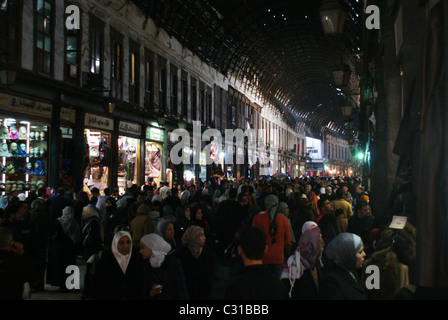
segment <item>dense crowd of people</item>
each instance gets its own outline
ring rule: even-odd
[[[259,179],[242,179],[238,182],[225,180],[186,185],[175,185],[148,183],[142,186],[132,185],[122,195],[93,187],[88,191],[73,192],[60,187],[55,195],[48,197],[46,188],[13,198],[2,197],[0,212],[0,299],[25,299],[34,291],[42,291],[47,284],[66,290],[66,266],[75,265],[77,259],[82,258],[86,265],[82,298],[117,300],[123,299],[206,300],[213,296],[213,280],[217,278],[229,279],[224,298],[245,300],[260,299],[278,300],[331,299],[411,299],[415,291],[409,269],[415,256],[415,230],[410,222],[401,230],[389,228],[390,220],[376,217],[369,200],[369,194],[356,178],[327,178],[323,177],[287,179],[264,177]],[[379,289],[369,290],[365,268],[371,264],[380,267]]]

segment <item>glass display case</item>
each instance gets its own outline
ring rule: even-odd
[[[31,190],[46,186],[47,176],[48,126],[40,123],[25,120],[11,117],[4,117],[0,119],[0,133],[1,187],[3,192],[10,196],[14,196],[20,193],[25,193]]]

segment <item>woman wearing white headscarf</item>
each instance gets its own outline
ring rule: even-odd
[[[120,231],[114,234],[111,246],[111,250],[105,250],[96,264],[92,284],[92,298],[98,300],[137,300],[141,299],[143,276],[143,261],[138,253],[132,247],[132,239],[131,234],[127,231]]]
[[[329,242],[324,251],[324,277],[320,294],[322,299],[331,300],[364,300],[368,298],[360,281],[358,272],[363,266],[365,255],[363,243],[360,237],[352,233],[345,232],[338,235]]]
[[[140,253],[145,261],[144,270],[143,299],[178,300],[185,300],[188,296],[184,274],[180,260],[172,253],[170,244],[164,240],[161,236],[155,233],[151,233],[144,236],[140,240]]]

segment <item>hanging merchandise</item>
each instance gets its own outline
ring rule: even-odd
[[[102,190],[108,187],[109,179],[109,165],[108,167],[109,160],[106,156],[104,150],[109,149],[108,142],[110,139],[110,134],[100,131],[85,129],[85,147],[86,151],[85,160],[85,166],[84,184],[89,191],[91,187],[95,186]]]
[[[159,185],[161,178],[161,171],[162,167],[161,165],[162,149],[162,145],[158,143],[152,142],[145,142],[145,176],[147,181],[149,177],[149,179]]]
[[[139,145],[139,139],[128,137],[120,136],[118,143],[118,179],[117,184],[119,189],[119,193],[123,194],[127,188],[134,184],[138,184],[137,177],[138,179],[138,172],[137,157]]]

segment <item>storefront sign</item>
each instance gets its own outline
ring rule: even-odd
[[[65,122],[74,123],[75,123],[75,116],[76,112],[75,110],[63,107],[61,108],[60,117],[61,121]]]
[[[127,123],[129,122],[120,121],[119,127],[119,131],[121,132],[130,134],[135,135],[141,135],[141,126],[137,124]]]
[[[34,100],[9,95],[5,94],[0,94],[0,108],[4,110],[16,113],[16,112],[25,114],[43,117],[51,119],[52,115],[52,105]]]
[[[90,114],[86,114],[85,117],[85,126],[94,127],[99,129],[112,130],[114,125],[113,120],[108,118]]]
[[[164,140],[164,130],[159,129],[154,127],[147,127],[146,132],[146,137],[148,140],[159,141],[163,142]]]

